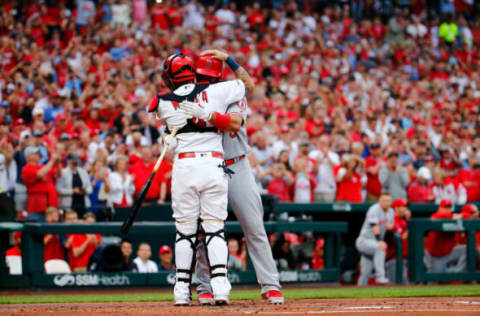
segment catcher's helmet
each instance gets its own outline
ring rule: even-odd
[[[212,57],[212,55],[206,55],[198,58],[196,62],[196,70],[197,74],[215,78],[219,78],[222,76],[223,68],[223,62]]]
[[[173,90],[179,87],[182,83],[193,80],[195,79],[196,75],[194,68],[194,64],[191,58],[182,54],[175,54],[168,57],[165,61],[163,65],[162,78],[165,83],[170,90]]]

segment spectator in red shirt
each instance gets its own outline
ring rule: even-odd
[[[457,175],[456,180],[465,187],[467,194],[467,201],[472,202],[476,201],[480,199],[480,164],[477,159],[473,158],[469,158],[469,169],[461,169]]]
[[[456,159],[455,154],[453,149],[447,146],[444,146],[439,149],[441,156],[440,162],[439,163],[440,167],[444,170],[448,177],[449,176],[454,176],[457,172],[460,165]]]
[[[33,221],[45,221],[44,211],[50,206],[58,207],[58,199],[55,186],[55,178],[59,176],[60,165],[60,160],[57,154],[53,153],[49,162],[45,165],[39,165],[40,156],[37,147],[29,146],[24,150],[27,163],[22,170],[22,178],[26,186],[27,192],[27,204],[28,220]]]
[[[73,241],[75,234],[65,234],[67,235],[62,235],[61,234],[60,239],[63,245],[67,252],[67,256],[70,267],[73,270],[75,266],[75,256],[73,255],[72,246]],[[78,221],[78,213],[73,210],[69,210],[65,212],[64,222],[67,223],[77,223]]]
[[[136,162],[135,164],[130,167],[129,172],[130,174],[134,175],[134,182],[135,190],[134,197],[138,196],[139,193],[145,183],[152,172],[155,164],[156,163],[153,159],[152,151],[150,147],[143,147],[141,150],[141,159]],[[161,181],[162,179],[162,173],[157,172],[149,190],[146,197],[145,202],[148,203],[156,202],[159,198]]]
[[[465,220],[474,219],[478,219],[479,217],[479,212],[478,207],[474,204],[466,204],[462,207],[460,215],[462,219],[467,219]],[[457,232],[456,235],[456,239],[458,244],[461,245],[466,245],[467,243],[467,237],[465,232]],[[478,232],[475,232],[475,238],[476,244],[477,254],[480,254],[480,231],[476,231]]]
[[[58,235],[50,234],[46,234],[44,237],[44,262],[54,259],[59,259],[64,260],[64,249]],[[46,222],[50,224],[54,224],[59,222],[59,210],[55,207],[49,207],[45,213],[45,218]]]
[[[167,30],[169,26],[169,23],[167,13],[167,9],[164,4],[156,3],[152,6],[150,13],[151,11],[151,18],[152,20],[151,27],[155,29],[158,28],[162,30]]]
[[[367,181],[366,185],[367,197],[367,202],[377,202],[382,190],[382,186],[378,176],[380,168],[382,164],[380,148],[380,143],[373,143],[370,147],[370,155],[365,160],[366,165]]]
[[[319,270],[324,269],[324,244],[325,242],[323,238],[319,238],[316,243],[315,248],[313,252],[312,263],[312,269],[315,270]]]
[[[272,180],[268,181],[267,190],[268,194],[274,195],[278,197],[280,202],[291,202],[291,197],[290,192],[293,181],[291,174],[287,171],[284,165],[279,163],[274,163],[271,167],[269,173],[271,174],[267,177]]]
[[[427,250],[425,254],[425,258],[426,268],[428,272],[460,272],[465,270],[466,266],[466,249],[465,245],[457,245],[455,236],[455,232],[447,232],[429,231],[427,238]],[[441,200],[438,211],[431,215],[430,219],[456,219],[460,218],[460,215],[455,215],[451,213],[452,203],[450,200]]]
[[[434,201],[434,195],[430,183],[432,176],[430,170],[426,167],[421,167],[417,174],[417,180],[410,185],[408,189],[408,201],[411,203],[426,203]]]
[[[91,257],[97,248],[101,243],[101,234],[75,234],[73,238],[72,245],[72,251],[75,258],[75,262],[74,266],[73,271],[83,273],[87,272],[89,258]],[[86,213],[84,217],[85,223],[93,223],[96,221],[94,213]]]
[[[253,28],[260,27],[264,22],[264,17],[262,13],[261,12],[260,4],[258,2],[254,2],[252,10],[252,12],[247,18],[248,23],[249,23],[251,28]]]
[[[310,175],[312,176],[318,172],[318,165],[315,159],[309,157],[310,153],[310,143],[307,141],[302,141],[299,145],[298,150],[298,154],[295,158],[295,160],[299,159],[303,159],[307,162],[306,168],[306,172]]]
[[[337,192],[336,190],[337,201],[344,201],[353,202],[357,203],[362,202],[362,195],[361,191],[362,189],[361,176],[355,171],[359,163],[359,159],[356,155],[344,154],[342,157],[342,164],[336,167],[334,171],[337,183]]]
[[[8,249],[5,254],[7,256],[21,256],[21,247],[20,249],[21,244],[21,240],[22,232],[20,231],[15,231],[13,237],[14,242],[14,246]]]
[[[9,270],[9,274],[22,274],[21,251],[21,238],[22,232],[18,231],[15,231],[13,236],[14,242],[14,246],[6,251],[5,256],[6,264]]]
[[[407,232],[408,221],[411,217],[411,212],[408,210],[406,201],[402,199],[398,199],[392,202],[392,207],[395,213],[394,218],[393,230],[392,231],[400,236],[402,240],[402,259],[404,268],[403,271],[404,273],[402,283],[404,284],[408,283],[407,276],[407,267],[408,245],[408,230]],[[390,240],[393,244],[388,246],[387,250],[386,259],[386,265],[385,265],[387,277],[391,283],[395,283],[396,279],[396,243],[395,239]]]

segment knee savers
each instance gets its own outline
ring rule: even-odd
[[[205,232],[205,243],[207,255],[207,260],[209,264],[211,273],[211,278],[220,277],[226,277],[227,275],[228,249],[225,237],[224,222],[220,220],[206,220],[201,223],[202,227]]]
[[[190,283],[191,281],[193,270],[193,264],[195,257],[195,251],[197,244],[197,227],[198,227],[196,222],[176,222],[175,256],[176,274],[176,282],[183,282]]]

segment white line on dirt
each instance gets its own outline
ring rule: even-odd
[[[372,309],[390,309],[394,307],[392,306],[380,306],[376,305],[374,306],[355,306],[337,307],[337,308],[349,310],[355,310]]]
[[[480,302],[476,301],[455,301],[454,303],[469,305],[480,305]]]
[[[292,311],[270,311],[272,312],[264,311],[245,311],[244,314],[257,314],[274,315],[278,315],[283,314],[281,315],[294,314],[298,315],[305,314],[329,314],[342,313],[346,314],[351,313],[365,313],[365,310],[353,310],[349,311],[343,310],[332,310],[328,311],[298,311],[294,312]],[[445,312],[452,313],[478,313],[478,310],[463,310],[459,309],[455,310],[422,309],[421,309],[412,309],[408,310],[372,310],[367,312],[372,313],[394,313],[417,312],[438,312],[447,313]]]

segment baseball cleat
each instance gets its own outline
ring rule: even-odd
[[[213,295],[214,294],[207,292],[203,293],[198,295],[198,301],[200,305],[213,305],[214,302]]]
[[[385,277],[380,277],[376,279],[376,284],[381,285],[385,285],[389,284],[389,280]]]
[[[281,292],[277,290],[271,290],[265,293],[262,293],[262,299],[266,300],[268,303],[273,304],[284,304],[285,299]]]
[[[174,305],[177,306],[186,306],[190,305],[190,299],[175,299]]]
[[[229,297],[227,296],[222,296],[218,295],[214,297],[214,301],[215,305],[220,306],[229,305]]]

